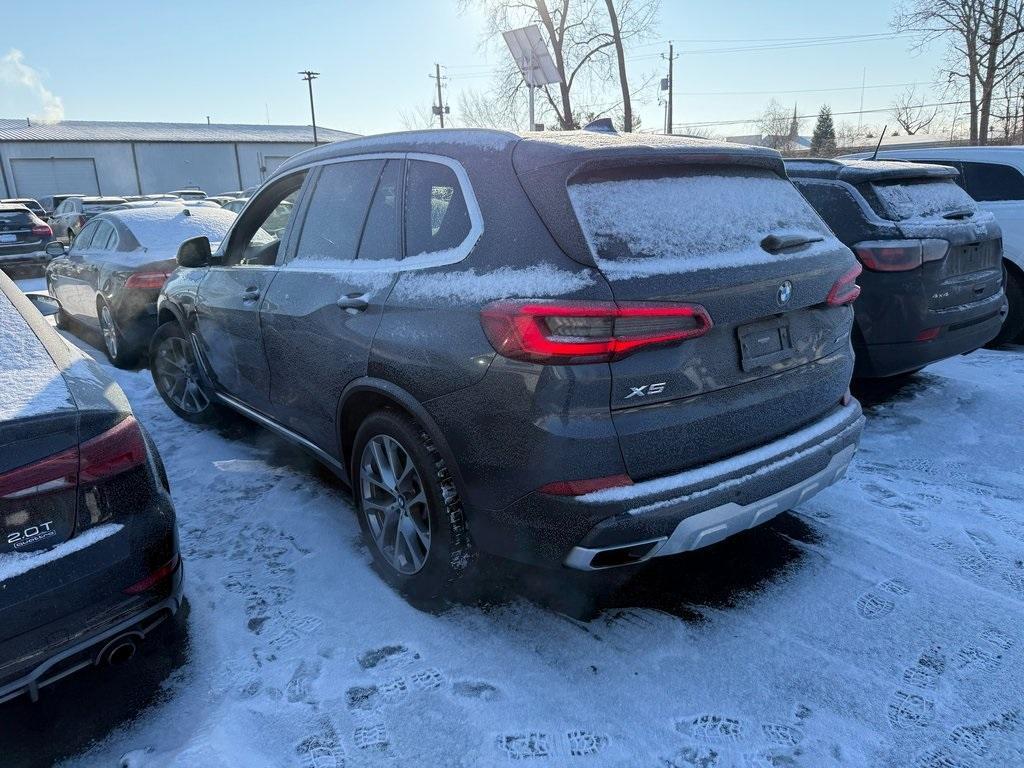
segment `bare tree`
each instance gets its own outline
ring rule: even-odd
[[[612,35],[603,24],[603,14],[598,12],[599,0],[545,0],[461,0],[463,7],[477,6],[483,10],[486,20],[486,35],[493,38],[510,29],[528,24],[538,24],[543,30],[561,81],[553,86],[544,86],[543,93],[562,130],[574,128],[573,90],[586,76],[591,67],[598,63],[607,66],[609,53],[615,42]],[[515,65],[505,68],[499,80],[497,92],[507,100],[515,99],[525,86]]]
[[[951,84],[966,85],[970,112],[970,136],[972,143],[987,144],[992,112],[992,104],[996,91],[1019,67],[1024,58],[1024,0],[908,0],[897,12],[894,25],[897,30],[917,33],[919,46],[937,40],[945,40],[949,45],[944,73]]]
[[[924,95],[918,93],[916,86],[910,86],[905,90],[892,102],[890,114],[907,135],[913,135],[923,130],[927,131],[934,121],[938,113],[938,106],[930,108],[925,106],[926,100]]]
[[[434,122],[433,112],[431,107],[413,107],[409,108],[404,108],[399,111],[399,115],[400,121],[406,130],[415,130],[428,129],[432,127]]]
[[[757,120],[756,125],[762,136],[762,143],[767,146],[780,151],[789,148],[795,136],[792,136],[793,126],[797,121],[795,112],[791,113],[777,101],[773,97]]]
[[[625,44],[628,39],[645,37],[654,26],[659,6],[659,0],[605,0],[610,26],[610,31],[614,45],[618,79],[622,96],[622,131],[631,132],[635,129],[630,90],[626,69]]]
[[[508,101],[495,98],[493,94],[472,90],[459,92],[456,118],[461,126],[477,128],[490,128],[514,131],[520,129],[527,120],[527,108],[524,98],[520,97]]]

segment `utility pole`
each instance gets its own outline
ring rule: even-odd
[[[432,107],[433,114],[438,116],[440,120],[440,126],[443,130],[445,126],[445,121],[444,116],[450,111],[448,107],[444,105],[442,94],[442,80],[444,79],[441,74],[440,65],[435,62],[435,74],[429,77],[436,80],[437,105]]]
[[[668,62],[667,93],[666,118],[666,134],[673,134],[673,62],[678,57],[674,55],[673,43],[670,40],[669,47],[669,52],[667,57],[662,53],[662,57],[667,58]]]
[[[298,72],[308,84],[310,105],[314,146],[318,146],[318,142],[312,85],[312,81],[318,77],[320,73],[307,70]]]

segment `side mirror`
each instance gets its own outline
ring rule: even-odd
[[[55,257],[59,257],[65,255],[67,251],[67,247],[59,241],[51,240],[45,247],[45,252],[48,256]]]
[[[204,236],[199,236],[184,241],[178,248],[176,259],[179,266],[189,268],[205,267],[211,263],[211,247],[209,239]]]
[[[44,317],[54,316],[61,310],[61,306],[58,300],[46,294],[34,293],[27,293],[26,297]]]

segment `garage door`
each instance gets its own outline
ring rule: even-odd
[[[37,198],[49,195],[64,193],[87,194],[99,194],[98,178],[93,158],[17,158],[10,161],[12,167],[14,187],[13,194],[19,197],[32,197]]]

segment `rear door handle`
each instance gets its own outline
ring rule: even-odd
[[[242,292],[242,298],[243,302],[254,302],[258,300],[260,296],[260,289],[257,287],[251,287]]]
[[[345,295],[337,300],[336,305],[343,309],[350,314],[355,314],[364,311],[369,307],[368,294],[354,294]]]

